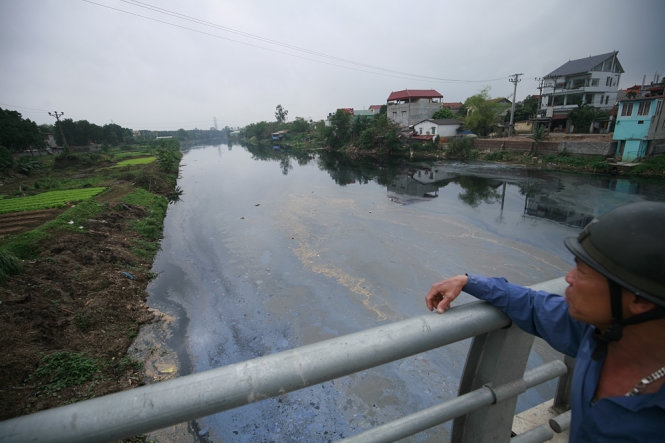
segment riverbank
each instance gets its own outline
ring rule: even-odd
[[[101,186],[107,189],[94,198],[83,202],[73,202],[60,209],[14,213],[4,216],[0,229],[0,246],[21,259],[21,273],[7,276],[0,290],[0,347],[3,357],[0,367],[0,420],[22,415],[135,387],[143,383],[143,364],[128,356],[127,352],[142,326],[152,321],[155,315],[146,307],[147,287],[153,276],[152,263],[158,248],[169,198],[177,194],[176,181],[180,153],[163,156],[164,152],[144,147],[133,151],[75,156],[57,165],[52,157],[43,157],[41,166],[30,175],[8,174],[3,177],[1,191],[5,197],[42,193],[45,186]],[[143,158],[152,161],[117,166],[120,158]]]

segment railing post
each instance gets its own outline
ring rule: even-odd
[[[567,411],[571,408],[570,401],[570,395],[573,371],[575,363],[575,358],[565,355],[564,356],[563,360],[568,369],[567,374],[559,378],[555,395],[553,402],[553,407],[556,411],[561,412]]]
[[[521,378],[524,372],[534,337],[513,326],[481,335],[475,337],[468,355],[463,375],[460,383],[459,396],[484,386],[497,386]],[[502,442],[509,442],[511,437],[511,431],[517,397],[505,399],[497,399],[497,403],[482,408],[454,420],[452,434],[452,441],[463,443]]]

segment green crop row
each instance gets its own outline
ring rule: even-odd
[[[156,159],[155,155],[150,157],[145,157],[129,159],[118,162],[114,167],[119,167],[139,165],[153,163]]]
[[[3,199],[0,200],[0,214],[5,213],[44,209],[64,207],[67,203],[86,200],[98,194],[106,189],[105,187],[91,187],[69,190],[51,191],[31,196]]]

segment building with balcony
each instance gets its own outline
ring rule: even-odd
[[[620,76],[624,71],[617,57],[618,51],[569,61],[548,74],[542,80],[542,90],[539,117],[549,121],[551,130],[569,130],[568,114],[582,104],[589,105],[601,110],[609,111],[616,106],[619,89]],[[596,128],[600,132],[607,132],[611,129],[609,119]]]

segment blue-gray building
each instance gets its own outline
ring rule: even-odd
[[[613,139],[617,141],[616,157],[621,157],[621,161],[630,162],[657,154],[665,153],[665,115],[663,111],[663,84],[647,89],[637,96],[620,100],[618,108],[616,124],[614,130]]]

